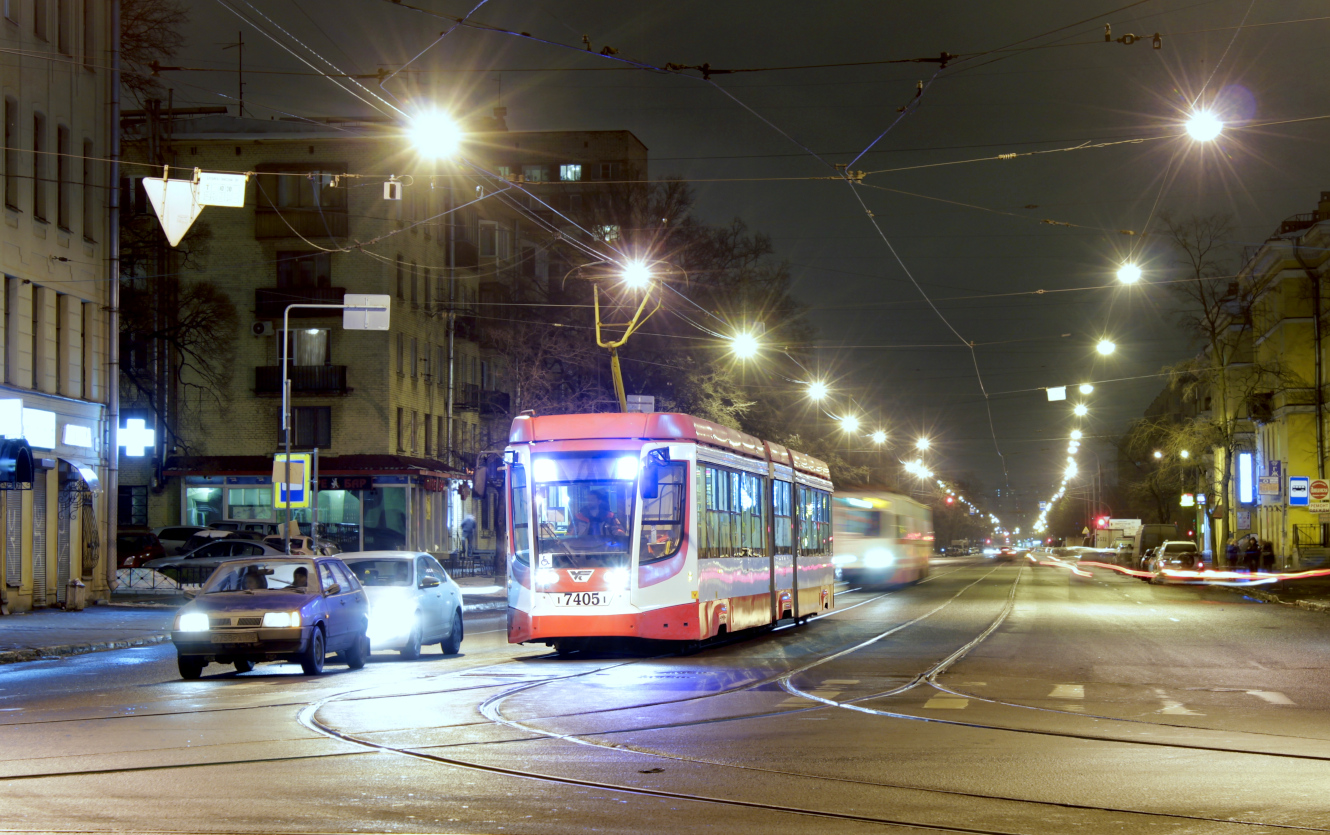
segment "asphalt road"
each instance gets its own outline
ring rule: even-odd
[[[243,676],[212,666],[198,682],[180,681],[170,646],[124,650],[0,668],[0,831],[675,833],[934,832],[1031,833],[1249,833],[1330,830],[1330,688],[1326,668],[1330,615],[1256,602],[1222,589],[1154,586],[1108,573],[1084,579],[1061,569],[970,560],[937,563],[929,580],[910,589],[844,592],[829,616],[685,655],[609,654],[558,659],[540,647],[508,647],[501,612],[469,615],[463,655],[404,662],[385,652],[359,672],[331,663],[323,677],[304,677],[294,665],[264,665]]]

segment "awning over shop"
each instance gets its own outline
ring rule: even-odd
[[[26,484],[31,484],[34,476],[34,462],[32,452],[26,440],[19,438],[15,439],[0,439],[0,486],[10,489]]]
[[[91,493],[98,496],[102,491],[100,480],[95,468],[86,464],[67,458],[60,458],[67,464],[72,474],[76,473]]]
[[[428,476],[440,478],[466,478],[465,472],[440,460],[397,455],[368,454],[354,455],[320,456],[318,467],[320,477],[335,476],[383,475]],[[172,456],[167,459],[164,469],[165,476],[234,475],[269,476],[272,471],[273,456]]]

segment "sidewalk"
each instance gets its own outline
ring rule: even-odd
[[[452,577],[461,588],[464,600],[464,612],[474,612],[507,609],[506,575],[491,575],[483,574],[469,577]]]
[[[1330,611],[1330,577],[1317,577],[1313,578],[1285,580],[1270,584],[1251,587],[1235,587],[1234,591],[1267,602],[1293,606],[1314,611]]]
[[[164,643],[170,640],[169,632],[175,612],[174,607],[134,608],[122,606],[92,606],[80,612],[47,609],[0,617],[0,664],[35,660],[46,657],[65,656],[107,650]]]

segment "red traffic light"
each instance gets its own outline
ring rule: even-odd
[[[1099,517],[1097,521],[1099,528],[1107,528],[1109,523],[1109,517]]]
[[[950,496],[947,496],[945,500],[946,504],[950,505],[954,503],[954,498]]]

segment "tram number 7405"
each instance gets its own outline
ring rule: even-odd
[[[556,605],[563,606],[593,606],[608,605],[611,601],[611,595],[604,592],[579,592],[575,593],[561,593],[555,600]]]

